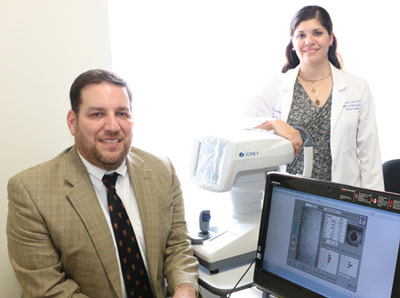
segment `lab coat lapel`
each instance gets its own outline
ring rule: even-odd
[[[287,121],[292,102],[294,89],[294,85],[300,68],[298,65],[295,69],[288,71],[285,76],[284,74],[282,77],[282,88],[283,92],[282,96],[280,100],[282,104],[282,120]]]
[[[116,260],[116,254],[111,233],[109,229],[102,210],[88,174],[77,153],[75,146],[69,155],[66,163],[68,167],[66,177],[67,185],[69,185],[67,192],[67,197],[84,223],[98,255],[110,282],[117,296],[122,298],[122,293],[119,272],[118,263]]]
[[[157,249],[159,246],[159,229],[157,225],[158,221],[158,209],[159,207],[154,195],[152,194],[158,186],[152,183],[153,171],[149,169],[144,168],[145,165],[143,160],[136,155],[132,153],[128,156],[127,165],[130,177],[140,214],[146,248],[148,269],[150,277],[153,281],[156,280],[158,267],[158,253]]]
[[[342,113],[345,101],[345,96],[342,91],[346,89],[346,83],[342,76],[342,75],[338,69],[331,65],[332,76],[333,80],[332,102],[331,115],[331,140],[337,126],[339,117]]]

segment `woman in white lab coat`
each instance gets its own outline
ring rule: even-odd
[[[282,73],[274,78],[268,87],[264,89],[260,96],[252,98],[245,112],[246,116],[263,119],[256,127],[274,131],[292,142],[295,150],[296,156],[293,162],[287,165],[286,171],[293,174],[301,174],[303,167],[302,140],[298,131],[291,126],[303,126],[310,134],[313,142],[314,152],[313,178],[358,186],[383,190],[384,188],[379,145],[375,116],[375,109],[371,92],[365,81],[340,69],[340,64],[336,52],[336,39],[332,31],[332,22],[326,10],[318,6],[306,6],[297,13],[291,23],[291,38],[286,51],[288,62],[283,68]]]

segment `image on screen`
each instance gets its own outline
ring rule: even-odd
[[[364,239],[367,227],[368,216],[366,216],[337,209],[331,208],[297,199],[296,198],[293,214],[290,241],[287,256],[287,265],[356,293],[364,244]]]

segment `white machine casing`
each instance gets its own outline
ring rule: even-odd
[[[226,226],[217,228],[209,239],[205,240],[203,244],[194,246],[195,254],[199,259],[200,263],[211,271],[216,271],[224,267],[242,263],[255,257],[262,202],[265,186],[265,173],[278,170],[280,165],[284,165],[292,161],[294,156],[294,150],[291,142],[269,131],[253,129],[251,130],[241,130],[223,134],[223,137],[215,136],[205,136],[195,139],[191,167],[191,179],[194,184],[204,189],[216,192],[223,192],[230,191],[232,206],[232,215],[226,222]]]
[[[217,192],[221,192],[230,191],[235,182],[236,178],[244,174],[261,173],[265,174],[266,170],[271,168],[276,169],[281,165],[285,164],[293,160],[294,152],[291,142],[281,137],[274,134],[273,132],[260,129],[253,129],[249,130],[242,130],[231,132],[231,135],[217,136],[206,136],[195,138],[191,166],[191,172],[192,182],[201,188]]]

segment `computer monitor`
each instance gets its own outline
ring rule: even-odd
[[[383,192],[280,173],[268,173],[266,181],[266,188],[260,227],[254,276],[254,282],[261,289],[280,297],[291,298],[311,297],[358,298],[377,298],[400,297],[400,267],[399,254],[400,232],[400,194]]]

